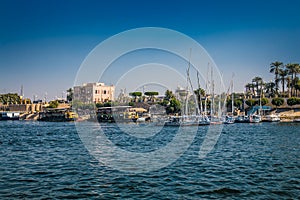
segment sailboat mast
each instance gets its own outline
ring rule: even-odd
[[[214,111],[214,85],[213,74],[213,70],[211,67],[211,76],[212,90],[212,95],[211,110],[211,117],[213,115]]]
[[[191,48],[190,50],[190,54],[189,63],[187,71],[187,77],[188,81],[190,84],[191,89],[193,93],[192,95],[193,95],[196,105],[196,109],[197,113],[195,114],[200,114],[199,106],[198,105],[198,101],[196,96],[194,92],[194,90],[190,77],[189,73],[190,67],[191,52]]]
[[[234,96],[233,89],[234,91],[233,85],[233,81],[232,79],[231,86],[231,96],[232,94],[231,101],[231,107],[232,117],[234,113]]]
[[[201,96],[201,92],[200,89],[201,91],[200,86],[199,73],[197,70],[197,76],[198,88],[197,92],[198,90],[198,94],[200,103],[200,108],[199,112],[201,112],[198,114],[202,114],[202,102],[201,98],[202,100]]]

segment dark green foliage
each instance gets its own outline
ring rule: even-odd
[[[75,100],[73,101],[72,102],[72,108],[78,110],[76,109],[80,109],[84,110],[87,109],[91,110],[95,109],[96,105],[94,103],[86,104],[80,101],[76,100]],[[98,105],[99,107],[99,104]]]
[[[166,112],[167,114],[171,114],[180,113],[181,107],[180,101],[175,98],[173,98],[170,100],[170,104],[166,107]]]
[[[282,98],[273,98],[271,103],[277,107],[278,106],[279,106],[283,105],[284,101],[284,99]]]
[[[200,88],[199,88],[193,92],[198,96],[200,94],[202,97],[206,95],[204,94],[206,94],[204,89]]]
[[[248,99],[248,101],[247,99],[245,103],[250,107],[251,107],[257,104],[257,101],[253,99]]]
[[[134,97],[134,101],[136,102],[139,96],[140,98],[142,96],[142,92],[133,92],[128,94],[133,97]]]
[[[265,105],[270,102],[269,101],[267,98],[266,98],[261,98],[261,105]]]
[[[7,94],[1,94],[0,97],[0,103],[5,104],[20,104],[21,102],[20,96],[16,93],[9,93]]]
[[[151,92],[145,92],[144,94],[147,96],[149,96],[151,101],[155,100],[152,98],[160,93],[153,91],[149,91]]]
[[[236,108],[241,108],[241,107],[243,103],[244,102],[240,99],[235,99],[234,102],[234,106],[238,107]]]
[[[173,98],[175,98],[174,93],[173,95],[172,91],[168,90],[165,92],[165,98],[164,99],[168,101]]]
[[[160,94],[157,92],[153,91],[151,92],[145,92],[144,94],[147,96],[154,96]]]
[[[290,107],[291,106],[295,105],[300,104],[300,98],[292,97],[288,99],[287,98],[287,103]]]
[[[48,108],[57,108],[59,104],[57,100],[55,101],[51,101],[49,104]]]
[[[243,103],[244,102],[240,99],[235,99],[234,102],[234,106],[238,108],[242,108],[241,107]],[[230,100],[227,100],[227,107],[230,107],[232,104],[231,98]]]
[[[67,101],[70,102],[73,100],[73,90],[74,89],[70,88],[67,90]]]
[[[129,95],[134,97],[138,97],[142,96],[142,92],[131,92],[133,93],[129,93]]]
[[[166,108],[166,112],[167,114],[171,114],[180,113],[181,109],[181,105],[179,100],[176,99],[172,92],[172,91],[167,90],[165,93],[165,97],[163,101],[159,104],[165,107]]]
[[[108,101],[110,102],[99,103],[101,102],[96,103],[96,106],[97,108],[102,107],[108,107],[115,106],[115,103]]]

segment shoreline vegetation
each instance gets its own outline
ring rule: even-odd
[[[34,101],[28,98],[24,98],[16,93],[0,94],[0,112],[20,112],[20,119],[31,120],[42,120],[42,116],[52,116],[61,117],[67,121],[77,119],[79,114],[79,119],[83,121],[98,113],[104,108],[108,108],[118,106],[128,106],[126,112],[134,112],[140,116],[150,116],[150,108],[155,114],[156,110],[163,110],[164,115],[171,116],[189,115],[184,110],[187,103],[190,106],[197,107],[198,102],[198,110],[212,117],[216,115],[216,111],[211,108],[217,108],[217,103],[224,102],[222,106],[225,115],[237,116],[242,115],[246,115],[255,108],[260,108],[269,107],[262,113],[263,117],[272,114],[277,114],[281,119],[286,121],[295,119],[300,120],[300,81],[298,76],[300,73],[300,65],[296,63],[283,64],[282,62],[277,61],[270,64],[269,72],[274,74],[274,81],[265,82],[262,77],[256,76],[251,81],[245,85],[245,92],[236,94],[233,90],[231,94],[207,94],[205,90],[199,86],[192,95],[188,90],[182,90],[178,93],[167,90],[163,96],[159,96],[159,93],[155,91],[147,91],[143,93],[138,91],[129,93],[129,96],[125,94],[120,95],[115,101],[84,103],[77,100],[73,100],[73,88],[67,89],[67,98],[55,100],[48,102],[40,100]],[[144,109],[143,112],[137,112],[138,109]],[[193,112],[197,112],[195,108]]]

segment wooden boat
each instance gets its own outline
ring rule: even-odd
[[[64,109],[53,108],[55,109],[48,109],[44,112],[40,112],[37,120],[39,121],[56,122],[62,122],[75,121],[78,117],[78,115],[77,114],[73,112],[68,109],[62,108]]]

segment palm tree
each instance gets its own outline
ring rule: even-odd
[[[296,78],[298,73],[300,73],[300,65],[296,63],[290,63],[286,65],[286,67],[288,70],[288,72],[291,76],[291,88],[289,89],[291,89],[290,93],[291,91],[291,95],[292,97],[295,92],[294,90],[295,84],[293,83],[295,83],[294,79]]]
[[[274,82],[271,81],[271,82],[266,83],[265,86],[266,92],[270,97],[274,97],[276,92],[275,87],[276,86]]]
[[[256,94],[255,93],[255,84],[251,83],[250,86],[252,90],[252,95]]]
[[[260,94],[259,89],[259,85],[260,87],[260,91],[262,88],[263,81],[261,77],[255,77],[252,79],[252,83],[253,81],[255,83],[256,91],[257,95]]]
[[[287,88],[288,92],[287,90],[288,96],[289,99],[291,95],[291,94],[290,90],[291,92],[290,87],[291,89],[291,83],[292,79],[291,81],[291,76],[287,76],[286,80],[287,84]]]
[[[300,91],[300,81],[298,77],[296,78],[295,79],[295,84],[296,96],[298,96],[298,91]]]
[[[67,91],[67,101],[70,102],[73,100],[73,95],[74,95],[72,87],[71,89],[70,87]]]
[[[255,91],[255,84],[251,83],[248,83],[245,85],[246,93],[250,95],[247,96],[251,96],[254,95]]]
[[[284,95],[285,91],[285,81],[287,77],[288,73],[288,69],[280,69],[279,72],[280,79],[282,86],[282,92]]]
[[[271,63],[270,66],[270,72],[275,74],[275,89],[278,94],[278,84],[279,80],[278,78],[279,70],[282,69],[283,65],[283,63],[278,61]]]
[[[251,91],[252,85],[251,83],[247,83],[245,86],[246,92],[247,92]]]

